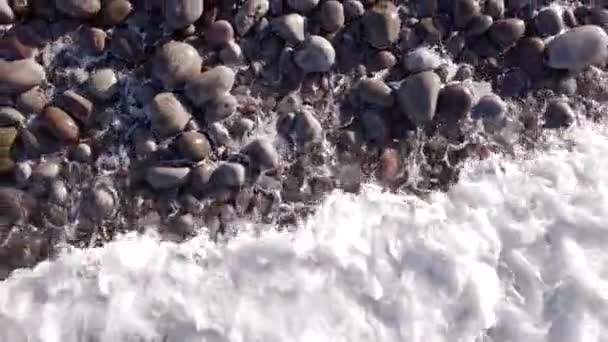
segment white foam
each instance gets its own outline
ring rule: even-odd
[[[57,342],[88,341],[350,341],[467,342],[472,341],[517,342],[608,342],[608,225],[608,128],[581,127],[549,140],[545,151],[521,161],[491,160],[470,167],[456,187],[446,194],[433,194],[429,200],[386,194],[371,186],[361,195],[332,194],[306,226],[294,233],[265,233],[260,238],[244,234],[222,247],[199,238],[184,244],[160,243],[152,236],[128,236],[103,248],[67,253],[32,270],[20,271],[0,284],[0,312],[17,322],[31,341]],[[0,328],[0,341],[19,341],[15,333]],[[0,324],[7,326],[10,319],[0,317]]]

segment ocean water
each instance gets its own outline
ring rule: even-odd
[[[427,342],[608,342],[608,127],[585,125],[550,136],[537,152],[469,163],[459,183],[447,193],[436,193],[425,199],[404,195],[387,194],[371,184],[359,195],[332,193],[319,207],[315,215],[294,233],[267,232],[257,236],[245,228],[238,238],[225,245],[215,245],[201,237],[185,243],[159,242],[154,235],[129,235],[98,249],[70,251],[31,270],[20,270],[0,284],[0,342],[36,341],[45,342],[107,341],[238,342],[373,342],[388,341]]]

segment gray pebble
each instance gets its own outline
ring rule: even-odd
[[[294,128],[296,140],[299,145],[305,145],[309,143],[313,143],[320,142],[323,138],[323,129],[320,123],[310,110],[304,110],[297,114],[294,120]]]
[[[335,63],[336,57],[335,51],[331,43],[321,36],[310,36],[303,44],[301,48],[294,53],[294,62],[306,73],[319,72],[326,72],[330,70]]]
[[[213,46],[219,46],[227,44],[234,39],[234,30],[230,22],[226,20],[219,20],[212,23],[207,30],[205,36],[208,42]]]
[[[459,66],[454,76],[454,80],[459,81],[463,81],[472,78],[474,74],[474,69],[471,65],[467,64],[464,64]]]
[[[441,63],[440,57],[435,53],[427,48],[419,48],[409,53],[404,57],[403,62],[404,67],[408,72],[413,73],[419,73],[419,72],[432,70],[438,68]]]
[[[123,23],[133,11],[133,5],[129,1],[125,0],[106,0],[103,4],[101,11],[101,15],[103,18],[105,24],[110,25],[115,25]]]
[[[403,113],[418,127],[426,125],[432,121],[436,110],[438,96],[441,85],[441,81],[438,75],[430,71],[426,71],[408,77],[402,83],[397,93],[397,99]]]
[[[366,12],[363,19],[363,26],[367,42],[374,47],[380,49],[388,48],[392,43],[396,42],[399,36],[401,25],[401,20],[398,13],[397,7],[391,2],[384,1],[377,4]]]
[[[392,89],[381,80],[368,78],[363,80],[359,81],[356,88],[359,96],[363,102],[383,107],[390,107],[393,105],[394,101]]]
[[[564,28],[564,23],[561,14],[556,7],[548,7],[538,12],[534,19],[535,28],[539,35],[543,37],[550,36],[557,34]]]
[[[182,131],[191,118],[191,116],[184,107],[181,102],[177,99],[173,93],[161,93],[155,96],[147,111],[151,121],[151,125],[153,130],[162,136],[167,136],[174,135]]]
[[[170,28],[175,29],[184,28],[195,22],[202,16],[204,8],[204,0],[162,0],[163,6],[163,10],[165,21]]]
[[[307,13],[313,10],[319,4],[319,0],[287,0],[288,5],[293,9],[298,12],[303,13]]]
[[[192,187],[196,190],[200,191],[204,191],[206,188],[213,172],[213,168],[209,165],[205,164],[200,164],[192,169],[190,178]]]
[[[562,34],[557,36],[547,44],[546,50],[547,56],[546,63],[549,67],[557,69],[567,69],[573,71],[579,71],[587,67],[592,65],[605,63],[608,53],[608,37],[604,30],[597,26],[587,25],[574,28]]]
[[[115,198],[111,192],[103,187],[96,188],[87,190],[84,195],[83,206],[83,213],[90,218],[100,220],[108,218],[115,212],[116,204]]]
[[[224,162],[219,165],[212,173],[208,182],[217,187],[239,187],[245,185],[245,179],[246,175],[245,168],[241,164],[229,162]]]
[[[194,219],[192,215],[188,213],[189,214],[180,215],[171,220],[171,230],[172,232],[181,236],[188,236],[194,233],[195,227]]]
[[[0,24],[3,25],[13,23],[15,19],[15,14],[9,4],[9,0],[0,0]]]
[[[466,33],[469,36],[475,36],[483,34],[492,26],[493,22],[493,18],[488,15],[477,15],[472,18],[469,22],[467,26]]]
[[[194,131],[184,132],[179,138],[178,141],[179,150],[182,156],[196,162],[200,161],[204,159],[209,155],[211,151],[211,147],[207,138],[204,134]]]
[[[472,109],[471,116],[473,119],[480,120],[484,123],[486,130],[495,130],[500,128],[504,125],[507,106],[505,102],[496,94],[490,94],[482,97]]]
[[[28,59],[12,61],[7,61],[0,59],[0,94],[9,94],[20,93],[42,84],[46,79],[46,73],[44,68],[33,59]]]
[[[455,27],[460,29],[464,29],[471,20],[471,19],[479,14],[480,10],[479,5],[476,0],[454,0],[452,3],[452,11],[454,22]]]
[[[14,172],[14,176],[17,183],[17,184],[21,185],[25,185],[31,176],[32,174],[32,169],[29,163],[25,162],[19,162],[15,164]]]
[[[517,42],[524,35],[526,28],[524,20],[512,18],[495,21],[489,31],[489,35],[490,39],[500,47],[505,48],[510,46]]]
[[[552,100],[548,102],[544,115],[545,122],[544,127],[553,129],[558,128],[567,127],[573,124],[575,116],[574,112],[567,102],[560,100]]]
[[[212,99],[228,93],[233,87],[235,80],[235,72],[228,67],[221,65],[213,68],[203,73],[199,74],[186,84],[185,93],[192,102],[198,106],[204,106],[206,102]]]
[[[155,190],[165,190],[177,188],[188,183],[189,180],[190,168],[186,167],[176,167],[154,166],[147,169],[145,178],[149,185]]]
[[[289,43],[294,44],[302,42],[305,40],[305,31],[306,19],[301,15],[297,13],[291,13],[276,18],[272,20],[271,24],[273,31],[282,38]]]
[[[362,2],[358,0],[345,0],[343,4],[346,19],[350,20],[363,16],[365,12],[365,8]]]
[[[101,10],[101,0],[55,0],[55,4],[57,9],[63,13],[74,18],[88,18],[92,17],[96,14]]]
[[[294,112],[300,109],[302,105],[302,100],[300,96],[296,93],[290,93],[282,98],[277,104],[276,109],[277,114],[285,114],[289,113]]]
[[[15,109],[11,107],[0,107],[0,126],[22,126],[26,120],[25,116]]]
[[[92,95],[96,98],[100,100],[108,100],[116,94],[118,90],[118,80],[115,73],[112,69],[106,68],[95,71],[90,77],[89,80],[89,89]]]
[[[223,120],[229,117],[236,111],[238,104],[237,98],[228,93],[226,94],[220,95],[207,102],[205,109],[205,122],[210,123]]]
[[[239,44],[234,41],[230,41],[223,47],[219,54],[220,58],[225,65],[238,65],[244,62],[245,58],[243,54],[242,50]]]
[[[255,126],[255,122],[253,120],[246,118],[241,118],[235,122],[231,130],[233,135],[238,137],[242,137],[244,136],[253,130]]]
[[[91,160],[92,155],[92,151],[90,145],[85,143],[79,143],[74,149],[73,154],[73,158],[78,161],[85,162],[87,162]]]
[[[344,26],[345,21],[345,17],[343,5],[339,1],[333,0],[328,0],[321,4],[320,17],[321,15],[321,25],[325,31],[329,32],[333,32],[337,31]]]
[[[244,4],[240,7],[235,17],[235,27],[238,34],[242,36],[246,35],[257,22],[264,17],[270,8],[270,4],[268,0],[246,0]]]
[[[166,89],[171,89],[182,86],[185,83],[200,74],[202,62],[202,58],[194,47],[187,43],[175,41],[171,41],[164,44],[158,49],[154,58],[152,73],[154,77],[162,82]]]
[[[245,146],[241,151],[241,153],[248,155],[255,164],[262,169],[270,169],[277,168],[279,165],[280,157],[272,143],[266,139],[262,138],[254,140]]]

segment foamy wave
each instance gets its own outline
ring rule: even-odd
[[[608,341],[608,226],[608,129],[588,126],[574,129],[562,136],[550,138],[545,150],[523,161],[490,160],[469,167],[460,181],[448,194],[435,193],[427,201],[411,196],[385,194],[371,185],[359,196],[336,193],[329,196],[306,226],[294,233],[265,233],[260,237],[245,234],[225,245],[216,245],[201,238],[182,244],[157,241],[156,237],[129,235],[100,249],[74,250],[33,270],[18,271],[0,285],[0,325],[13,327],[0,330],[0,341],[36,341],[53,342],[92,341],[371,341],[452,342],[458,341],[541,342]]]

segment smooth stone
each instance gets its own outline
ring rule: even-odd
[[[458,84],[452,84],[444,87],[440,90],[437,105],[437,114],[440,118],[449,122],[454,122],[465,118],[470,111],[473,105],[473,97],[470,90]]]
[[[268,0],[246,0],[244,4],[240,7],[237,13],[234,18],[236,32],[241,36],[246,35],[256,23],[266,15],[270,8],[270,4]]]
[[[487,0],[485,4],[484,12],[489,15],[494,19],[500,19],[504,17],[505,7],[504,0]]]
[[[403,59],[403,63],[404,67],[408,72],[413,73],[417,73],[425,71],[429,71],[438,68],[441,63],[440,57],[435,53],[427,48],[419,48],[407,54]]]
[[[135,32],[128,28],[124,28],[119,26],[114,29],[110,42],[110,52],[117,58],[133,63],[140,61],[143,59],[148,57],[144,52],[144,45],[143,38]]]
[[[454,76],[454,80],[459,81],[463,81],[472,78],[474,74],[474,69],[471,65],[465,64],[459,66]]]
[[[330,70],[335,63],[336,59],[336,53],[331,43],[323,37],[314,35],[308,37],[301,48],[294,53],[294,60],[297,66],[307,73],[320,72],[326,72]]]
[[[14,22],[16,17],[14,12],[10,5],[8,0],[0,0],[0,25],[10,24]]]
[[[313,143],[320,142],[323,138],[323,129],[319,121],[310,110],[303,110],[296,115],[294,119],[294,124],[293,128],[295,133],[295,138],[299,145],[305,145],[309,143]]]
[[[438,97],[441,85],[441,81],[438,75],[431,71],[425,71],[408,77],[402,83],[397,92],[397,99],[403,113],[418,127],[424,126],[433,120],[436,110]]]
[[[255,126],[255,122],[253,120],[246,118],[241,118],[235,122],[232,127],[231,130],[233,136],[242,137],[246,135],[253,130]]]
[[[0,127],[0,150],[0,157],[5,158],[10,157],[9,151],[13,144],[17,136],[18,132],[16,128],[11,126],[12,127]]]
[[[157,79],[161,81],[166,89],[171,89],[182,86],[187,82],[195,78],[201,72],[202,59],[197,50],[191,45],[183,42],[173,41],[169,41],[157,50],[152,67],[152,75]]]
[[[356,89],[359,96],[363,102],[383,107],[391,107],[394,103],[394,99],[392,89],[381,80],[368,78],[362,80],[358,82]]]
[[[475,36],[483,34],[492,26],[493,22],[493,18],[488,15],[477,15],[472,18],[469,22],[467,26],[466,33],[469,36]]]
[[[259,138],[254,140],[246,145],[240,152],[249,156],[253,162],[255,164],[262,169],[271,169],[279,167],[280,158],[278,153],[276,149],[269,140],[263,138]]]
[[[59,163],[55,161],[47,160],[39,163],[33,170],[32,177],[39,180],[51,180],[57,178],[61,170]]]
[[[105,50],[106,46],[106,42],[108,38],[108,34],[103,30],[99,28],[91,27],[86,29],[85,34],[87,41],[87,45],[93,52],[97,54],[101,54]]]
[[[83,162],[87,162],[91,160],[92,154],[92,150],[90,145],[86,143],[79,143],[74,149],[72,153],[73,158],[78,161]]]
[[[525,22],[520,19],[510,18],[499,20],[494,22],[489,31],[489,35],[490,39],[500,47],[505,48],[510,46],[516,43],[524,35],[526,28]]]
[[[385,50],[381,50],[373,54],[369,61],[367,65],[368,71],[375,72],[373,71],[378,71],[393,68],[397,63],[397,58],[392,52]]]
[[[338,1],[334,0],[329,0],[321,3],[320,16],[321,26],[325,31],[329,32],[333,32],[337,31],[343,27],[345,23],[345,17],[343,4]]]
[[[550,67],[556,69],[565,69],[573,71],[579,71],[589,66],[597,64],[604,64],[608,55],[608,36],[604,30],[597,26],[587,25],[571,29],[564,33],[557,36],[546,45],[546,56],[545,63]]]
[[[305,39],[305,32],[306,18],[301,15],[297,13],[291,13],[273,19],[271,22],[271,26],[274,32],[283,39],[289,43],[294,44],[303,42]]]
[[[14,108],[10,107],[0,107],[0,126],[15,126],[19,127],[23,125],[26,119],[24,115],[20,112]]]
[[[363,132],[363,136],[366,142],[373,145],[381,145],[385,143],[388,139],[389,135],[389,129],[382,113],[375,109],[368,109],[360,115],[360,120]]]
[[[111,216],[116,211],[116,201],[111,192],[101,187],[87,190],[84,196],[83,207],[83,211],[85,215],[93,219],[102,220]]]
[[[105,24],[110,25],[115,25],[125,22],[134,9],[130,1],[124,0],[105,0],[102,7],[101,12]]]
[[[443,33],[437,25],[433,18],[422,18],[416,25],[416,36],[428,44],[437,44],[441,42],[443,38]]]
[[[209,183],[217,187],[242,187],[245,183],[246,175],[246,171],[243,165],[237,163],[229,162],[224,162],[219,165],[212,173],[209,180]]]
[[[544,127],[553,129],[571,126],[574,123],[575,113],[567,102],[560,100],[550,100],[544,113],[544,118],[545,122]]]
[[[344,10],[345,16],[347,20],[351,20],[363,16],[365,12],[365,8],[361,1],[357,0],[345,0],[343,3]]]
[[[41,84],[46,80],[46,73],[44,67],[32,59],[28,59],[12,61],[0,60],[0,94],[10,94],[21,93]]]
[[[380,49],[384,49],[389,47],[398,40],[401,26],[401,20],[399,16],[397,7],[391,2],[384,1],[377,4],[366,12],[363,18],[363,28],[367,42],[375,48]]]
[[[184,28],[194,23],[202,16],[204,9],[204,0],[161,0],[163,4],[163,12],[166,24],[173,29],[179,29]]]
[[[80,136],[80,129],[76,123],[69,115],[59,108],[51,106],[45,108],[43,115],[45,126],[55,137],[63,142],[70,143],[77,143]]]
[[[200,164],[193,168],[191,172],[190,179],[192,187],[196,190],[200,191],[204,191],[208,184],[212,174],[214,170],[210,165],[204,164]]]
[[[219,20],[212,23],[207,30],[205,34],[205,38],[211,45],[215,47],[224,45],[230,43],[234,38],[234,30],[232,24],[226,20]]]
[[[138,158],[144,159],[150,156],[158,150],[158,146],[154,138],[151,133],[147,130],[142,130],[136,132],[133,139],[135,147],[135,151]]]
[[[92,17],[98,13],[101,9],[101,0],[55,0],[55,4],[57,9],[61,12],[71,17],[76,18],[88,18]]]
[[[61,95],[60,102],[61,106],[65,111],[84,125],[88,125],[90,122],[94,107],[91,101],[72,90],[67,90]]]
[[[541,37],[553,36],[559,33],[564,27],[564,22],[560,12],[557,8],[553,7],[548,7],[538,12],[534,19],[534,23],[536,30]]]
[[[191,116],[179,100],[175,96],[173,93],[161,93],[155,96],[148,108],[148,112],[151,122],[152,129],[162,136],[169,136],[174,135],[182,131],[190,120]]]
[[[519,41],[515,47],[511,50],[514,55],[515,63],[527,73],[533,79],[538,80],[543,79],[546,74],[546,68],[543,62],[545,46],[544,41],[538,37],[525,37]]]
[[[496,94],[489,94],[480,98],[476,105],[472,108],[471,117],[476,120],[482,120],[486,129],[492,131],[500,128],[504,125],[507,106],[505,102]]]
[[[476,0],[454,0],[452,4],[452,11],[454,24],[456,28],[460,29],[464,29],[467,25],[472,19],[474,17],[478,15],[480,11],[479,5]]]
[[[178,144],[180,153],[185,157],[193,161],[200,161],[208,157],[211,151],[211,147],[207,138],[204,134],[194,131],[190,131],[188,132],[184,132],[178,139]]]
[[[221,65],[213,68],[203,73],[197,75],[186,84],[185,91],[186,96],[196,105],[202,107],[210,100],[228,93],[233,87],[235,80],[235,72],[228,67]]]
[[[562,8],[562,13],[563,23],[568,27],[572,28],[578,26],[579,26],[579,24],[576,18],[572,9],[570,8]]]
[[[16,103],[18,109],[26,113],[33,113],[37,114],[41,113],[46,106],[50,103],[50,99],[46,92],[39,87],[37,86],[20,94],[17,98]]]
[[[118,89],[118,80],[114,71],[109,68],[105,68],[93,72],[88,81],[89,86],[89,90],[93,96],[99,100],[105,101],[110,99],[117,93]]]
[[[219,54],[220,60],[226,65],[237,65],[241,64],[245,61],[245,57],[241,48],[239,44],[235,41],[232,41],[227,44],[222,49]]]
[[[19,36],[19,33],[16,33],[9,31],[5,36],[0,39],[0,58],[3,58],[7,60],[12,60],[27,59],[35,57],[38,51],[36,48],[22,41]]]
[[[236,111],[238,104],[238,100],[231,94],[227,93],[227,94],[220,95],[214,98],[206,104],[205,109],[205,120],[207,123],[211,123],[223,120],[229,117]]]
[[[311,11],[318,6],[320,0],[287,0],[287,4],[294,10],[300,13],[307,13]]]
[[[165,190],[177,188],[188,183],[190,172],[190,168],[186,167],[176,167],[154,166],[147,169],[145,176],[145,179],[154,190]]]

